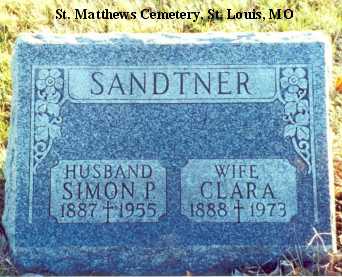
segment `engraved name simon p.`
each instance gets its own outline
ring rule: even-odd
[[[113,71],[111,80],[105,84],[104,80],[106,77],[104,73],[100,71],[91,72],[92,86],[89,92],[93,95],[109,95],[118,94],[123,95],[146,94],[150,94],[154,96],[163,95],[170,93],[181,95],[188,94],[214,94],[218,95],[247,94],[251,95],[252,93],[249,87],[249,76],[247,72],[236,70],[234,71],[223,71],[203,72],[185,71],[163,72],[141,72],[137,73],[133,72],[122,74],[122,77],[119,72]]]
[[[159,180],[158,175],[154,173],[155,169],[151,164],[141,162],[137,163],[103,162],[88,162],[75,163],[69,162],[59,166],[57,170],[58,174],[54,173],[54,180],[57,180],[59,189],[54,196],[58,199],[53,206],[58,217],[63,222],[78,222],[82,221],[91,222],[100,222],[132,221],[138,220],[146,221],[156,221],[163,211],[164,207],[159,205],[159,200],[163,194],[164,186],[163,182]]]

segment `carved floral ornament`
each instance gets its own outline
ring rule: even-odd
[[[311,174],[312,168],[311,162],[310,137],[310,113],[308,89],[308,80],[307,71],[303,68],[298,67],[296,68],[282,68],[280,72],[280,84],[282,101],[285,103],[284,112],[284,119],[287,123],[284,130],[284,136],[291,139],[293,145],[296,151],[308,166],[308,174]]]
[[[60,108],[63,100],[64,82],[64,69],[38,69],[36,76],[35,84],[34,129],[34,159],[33,166],[35,175],[39,163],[44,159],[50,150],[54,139],[61,136],[61,127],[62,119],[60,115]],[[290,138],[296,152],[308,166],[308,175],[312,172],[310,141],[310,120],[308,86],[308,74],[307,69],[300,67],[289,67],[280,69],[280,99],[284,105],[284,119],[287,124],[284,130],[284,138]]]
[[[53,139],[61,136],[60,125],[62,123],[62,119],[60,116],[60,105],[63,95],[64,81],[61,69],[42,69],[38,71],[38,77],[35,82],[36,88],[34,112],[35,114],[34,121],[35,125],[34,138],[34,171],[36,174],[36,167],[45,157],[49,151],[52,145]]]

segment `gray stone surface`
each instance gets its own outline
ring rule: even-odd
[[[316,230],[321,232],[328,248],[335,249],[333,195],[329,166],[326,104],[331,56],[330,45],[321,33],[219,34],[125,34],[69,36],[39,35],[29,34],[21,36],[17,41],[13,63],[14,88],[10,137],[6,168],[6,201],[4,222],[13,260],[21,272],[64,274],[184,274],[187,270],[197,274],[223,274],[227,268],[249,263],[260,264],[297,248],[305,248]]]

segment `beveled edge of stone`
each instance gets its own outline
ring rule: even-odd
[[[333,159],[333,131],[329,121],[330,118],[329,113],[331,102],[330,92],[333,88],[333,51],[332,47],[331,40],[328,40],[328,43],[325,43],[324,55],[325,69],[325,87],[324,85],[325,99],[326,99],[324,108],[326,113],[325,121],[327,136],[328,166],[327,164],[328,170],[329,185],[330,205],[330,218],[331,226],[332,248],[332,252],[337,254],[338,250],[337,241],[338,239],[337,234],[336,215],[336,209],[335,204],[336,200],[335,191],[335,181]]]
[[[15,228],[16,230],[15,221],[16,209],[17,181],[17,171],[16,173],[18,155],[18,151],[16,151],[17,139],[17,131],[16,133],[17,125],[17,107],[19,90],[19,86],[18,77],[19,67],[17,59],[17,46],[15,46],[11,61],[12,84],[12,94],[11,105],[10,122],[8,138],[8,144],[6,150],[6,158],[3,171],[5,178],[5,185],[4,208],[2,217],[1,222],[4,227],[5,231],[5,235],[8,243],[11,247],[11,252],[15,247]]]
[[[23,33],[17,38],[17,43],[40,44],[64,44],[68,45],[89,44],[131,44],[165,44],[169,45],[176,44],[206,44],[214,42],[235,44],[248,43],[309,43],[320,42],[325,43],[330,42],[330,38],[323,32],[319,31],[304,32],[294,31],[292,32],[238,32],[234,33],[226,32],[188,33],[96,33],[74,34],[67,34],[61,35],[50,33],[51,34],[35,33]]]

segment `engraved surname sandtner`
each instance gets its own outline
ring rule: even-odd
[[[113,94],[132,95],[135,93],[149,93],[155,96],[170,93],[170,86],[178,88],[173,92],[181,95],[186,93],[193,94],[198,94],[205,93],[210,95],[215,93],[219,95],[240,94],[252,94],[248,85],[249,77],[247,72],[241,70],[232,72],[228,71],[209,72],[209,71],[204,73],[185,71],[176,71],[168,73],[162,72],[141,72],[137,73],[133,72],[128,72],[128,82],[124,84],[126,78],[121,75],[120,72],[113,71],[111,81],[109,82],[109,86],[103,82],[105,77],[104,73],[100,71],[95,71],[90,75],[93,83],[90,89],[90,94],[97,95],[105,94],[109,95]],[[183,89],[188,86],[192,87],[190,91]],[[152,87],[151,91],[147,90],[148,87]]]
[[[200,66],[172,65],[170,66],[158,66],[94,67],[69,68],[68,73],[69,95],[74,102],[76,100],[82,102],[87,101],[110,101],[114,103],[121,102],[127,103],[132,101],[153,103],[185,101],[190,103],[217,102],[230,102],[235,100],[252,101],[271,101],[275,99],[276,95],[276,69],[271,67],[236,66],[226,65],[202,65]]]

